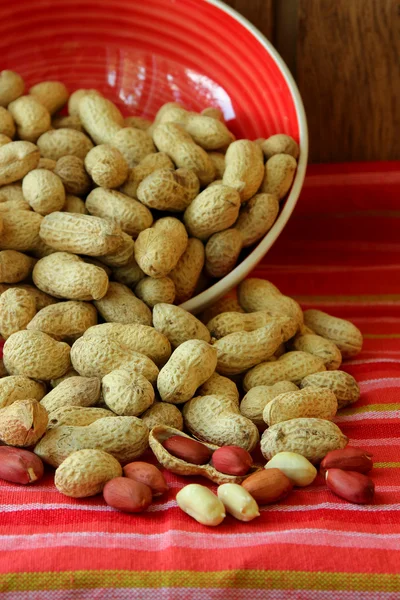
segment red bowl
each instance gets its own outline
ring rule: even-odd
[[[281,232],[295,206],[304,178],[308,152],[306,119],[302,102],[296,85],[286,66],[276,51],[257,29],[237,13],[218,0],[20,0],[0,3],[0,43],[1,69],[14,69],[23,76],[28,87],[42,80],[62,80],[71,91],[81,87],[96,88],[122,108],[126,115],[133,114],[152,118],[163,103],[175,100],[194,110],[201,110],[207,106],[221,107],[230,130],[238,137],[253,139],[286,132],[300,142],[300,159],[294,184],[277,221],[262,241],[232,272],[207,290],[185,303],[184,307],[195,312],[202,309],[242,280],[264,255]]]

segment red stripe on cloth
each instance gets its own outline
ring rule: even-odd
[[[340,548],[340,553],[330,547],[322,545],[318,546],[295,544],[280,544],[278,534],[272,544],[244,552],[236,551],[233,545],[225,550],[193,549],[173,547],[156,553],[139,550],[104,549],[99,545],[98,550],[91,552],[77,547],[55,548],[49,553],[47,549],[37,549],[32,557],[32,551],[18,551],[13,559],[12,572],[83,570],[108,570],[112,564],[122,570],[143,571],[185,570],[197,571],[253,569],[278,570],[296,570],[321,572],[321,564],[324,572],[375,573],[396,573],[400,556],[398,552],[391,550]],[[9,554],[0,551],[0,573],[10,572]],[[340,562],[338,565],[338,554],[340,554]],[[356,553],[357,559],[353,560]]]

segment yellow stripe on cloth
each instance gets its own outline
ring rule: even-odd
[[[212,588],[228,589],[235,588],[289,590],[324,590],[400,592],[400,574],[395,574],[349,573],[337,573],[294,571],[272,571],[250,570],[207,572],[179,571],[148,571],[138,572],[113,570],[111,571],[84,571],[12,573],[0,576],[1,589],[10,592],[77,589],[114,588],[199,588],[203,589]]]

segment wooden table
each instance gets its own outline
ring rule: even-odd
[[[225,0],[227,4],[237,9],[266,35],[279,51],[295,76],[306,108],[310,133],[310,162],[333,162],[365,160],[400,160],[400,0]]]

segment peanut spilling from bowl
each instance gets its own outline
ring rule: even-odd
[[[151,279],[171,277],[177,292],[168,291],[167,300],[178,303],[193,297],[201,274],[216,279],[224,277],[241,261],[242,249],[253,246],[273,227],[280,210],[279,203],[289,191],[295,175],[299,150],[297,142],[286,134],[275,134],[265,139],[261,145],[248,139],[236,140],[219,109],[209,106],[201,112],[190,111],[180,104],[168,103],[160,108],[153,123],[139,116],[124,116],[118,106],[95,89],[79,89],[71,94],[62,81],[38,81],[23,95],[25,85],[22,77],[11,71],[2,71],[0,132],[4,138],[0,150],[0,186],[23,180],[22,198],[27,209],[45,217],[60,212],[71,215],[71,219],[58,217],[47,220],[29,251],[40,253],[41,259],[57,250],[103,258],[112,270],[123,267],[134,257],[140,269]],[[66,105],[70,115],[58,114]],[[73,219],[79,215],[86,217],[82,222]]]
[[[163,468],[181,476],[202,476],[220,485],[219,498],[203,485],[189,485],[177,494],[178,505],[201,523],[217,526],[225,517],[225,511],[245,522],[258,516],[258,504],[277,502],[296,485],[311,485],[319,461],[328,475],[328,487],[350,500],[371,498],[371,486],[350,470],[368,472],[370,456],[345,447],[348,439],[333,422],[336,411],[358,400],[360,391],[354,377],[340,370],[342,359],[355,356],[362,348],[362,334],[352,323],[312,308],[304,312],[296,300],[282,293],[271,281],[249,278],[241,283],[236,294],[220,300],[198,317],[175,305],[186,301],[229,273],[273,226],[295,176],[300,148],[289,135],[275,134],[260,141],[236,140],[221,112],[213,106],[196,113],[174,102],[161,107],[152,123],[140,116],[125,116],[115,104],[94,89],[80,89],[70,93],[61,81],[36,82],[24,96],[24,79],[9,70],[0,73],[0,343],[4,345],[0,366],[0,440],[12,446],[35,446],[35,456],[10,448],[0,474],[23,484],[41,477],[41,460],[56,468],[55,483],[61,493],[78,498],[102,493],[108,505],[128,513],[146,510],[154,497],[168,490],[162,471],[140,459],[149,446]],[[267,465],[254,463],[250,453],[256,448],[262,430],[261,449]],[[58,113],[66,104],[70,114]]]

